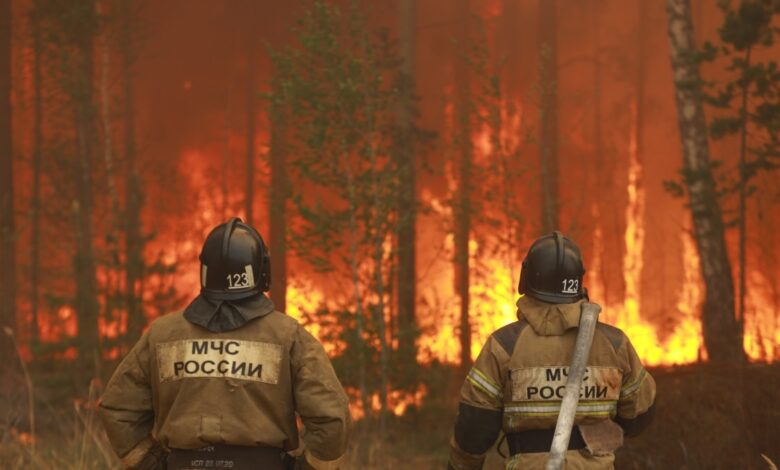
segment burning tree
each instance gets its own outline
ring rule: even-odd
[[[702,317],[704,342],[710,359],[715,362],[727,362],[743,360],[744,355],[740,334],[734,312],[734,287],[724,233],[725,229],[710,158],[706,123],[703,110],[702,85],[694,40],[689,0],[667,0],[667,7],[673,76],[675,80],[679,127],[683,148],[683,179],[687,190],[702,274],[705,282],[706,291]]]
[[[461,11],[470,18],[460,28],[458,42],[460,53],[456,59],[455,68],[457,88],[453,101],[455,113],[452,134],[448,137],[450,178],[452,183],[449,204],[452,214],[453,266],[455,274],[455,293],[460,300],[459,313],[460,365],[465,370],[469,369],[474,349],[483,345],[471,342],[477,330],[482,338],[496,327],[503,326],[504,316],[482,311],[482,307],[495,301],[497,297],[509,302],[509,307],[502,305],[499,309],[512,308],[522,248],[522,233],[526,226],[526,214],[522,206],[522,196],[516,186],[528,169],[519,156],[522,142],[520,117],[517,106],[513,106],[501,77],[503,63],[488,42],[485,24],[481,18],[470,14],[461,4]]]
[[[33,183],[29,201],[30,211],[29,303],[31,315],[29,327],[33,353],[57,353],[56,357],[78,358],[91,366],[136,341],[146,323],[145,303],[166,311],[180,299],[165,281],[172,273],[171,262],[163,262],[163,256],[147,258],[147,243],[153,237],[143,229],[144,179],[152,173],[139,160],[135,123],[134,68],[139,42],[139,3],[133,0],[61,2],[49,0],[34,0],[28,14],[33,56],[33,123],[30,168]],[[83,368],[86,374],[101,372]]]
[[[57,192],[66,196],[65,200],[70,200],[69,207],[62,207],[62,214],[68,214],[74,247],[72,261],[76,284],[73,305],[77,318],[79,339],[77,343],[79,355],[83,360],[91,362],[97,358],[99,341],[98,326],[99,304],[97,278],[97,257],[94,236],[94,214],[96,203],[94,196],[96,166],[100,164],[96,154],[98,139],[94,77],[94,42],[100,32],[100,18],[93,0],[85,0],[66,4],[42,0],[33,5],[44,32],[48,43],[57,42],[62,46],[51,50],[47,58],[53,62],[53,69],[58,70],[58,88],[62,92],[60,104],[71,113],[70,124],[64,119],[62,130],[67,125],[76,132],[72,135],[66,131],[59,131],[56,136],[57,158],[61,177],[51,179],[58,182]]]
[[[745,0],[740,2],[736,9],[729,3],[720,4],[726,18],[719,31],[720,43],[706,43],[704,58],[708,61],[723,59],[728,60],[727,70],[732,73],[731,79],[717,86],[713,94],[706,101],[717,109],[726,111],[711,120],[710,134],[714,140],[732,136],[739,136],[737,175],[736,181],[726,181],[720,185],[720,192],[725,195],[737,193],[738,205],[736,221],[738,228],[738,311],[740,334],[744,334],[747,285],[747,224],[748,214],[747,199],[756,189],[753,181],[761,172],[777,168],[780,163],[780,73],[776,60],[762,59],[761,53],[771,49],[777,31],[772,27],[774,16],[780,12],[780,1]]]
[[[780,128],[777,117],[780,106],[780,74],[775,60],[761,60],[760,50],[772,47],[775,31],[771,26],[774,14],[780,12],[780,2],[745,0],[734,9],[728,1],[719,5],[724,13],[724,22],[719,31],[719,43],[706,43],[701,52],[695,52],[691,41],[682,44],[672,24],[679,26],[684,19],[691,29],[690,18],[685,19],[687,2],[669,3],[670,36],[673,40],[673,61],[677,82],[679,107],[683,109],[682,94],[687,94],[689,110],[696,109],[695,119],[680,117],[686,155],[682,183],[668,182],[667,186],[675,195],[689,194],[707,292],[703,318],[705,343],[712,359],[718,361],[744,358],[745,309],[747,290],[747,198],[755,189],[752,182],[760,172],[776,168],[780,160],[780,142],[777,135]],[[712,140],[731,136],[739,138],[736,178],[730,178],[721,160],[710,161],[707,139],[707,129]],[[724,235],[726,227],[738,226],[738,314],[735,319],[732,273],[726,250]],[[726,60],[731,77],[724,82],[701,80],[698,71],[698,63]],[[732,221],[723,219],[721,205],[729,203],[725,196],[737,194],[737,217]],[[715,109],[716,115],[706,127],[701,107],[707,103]],[[698,127],[696,140],[685,140],[693,137],[693,129]]]
[[[384,421],[395,341],[394,320],[394,294],[397,290],[395,270],[394,245],[401,219],[398,195],[406,169],[395,155],[398,134],[397,103],[402,99],[403,87],[396,86],[399,75],[398,55],[386,33],[371,34],[357,1],[345,11],[320,0],[311,3],[298,25],[297,34],[300,47],[287,49],[273,54],[277,70],[276,88],[270,97],[275,108],[270,117],[274,129],[285,129],[285,151],[289,162],[291,197],[297,217],[290,222],[290,245],[297,256],[316,271],[330,273],[349,281],[350,287],[342,297],[331,299],[317,320],[324,322],[337,320],[330,332],[343,347],[334,362],[345,382],[358,388],[364,413],[371,413],[369,394],[377,391]],[[405,364],[404,369],[410,369],[414,364]]]

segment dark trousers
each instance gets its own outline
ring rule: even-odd
[[[172,449],[167,459],[167,470],[285,470],[282,460],[283,451],[279,448],[220,445],[210,445],[203,448],[194,450],[178,449]]]

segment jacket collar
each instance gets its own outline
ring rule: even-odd
[[[210,300],[199,294],[183,312],[184,318],[194,324],[198,325],[216,333],[234,330],[242,327],[252,320],[265,316],[274,311],[273,301],[264,295],[254,296],[250,298],[236,301],[218,300]]]
[[[581,309],[581,305],[585,300],[581,300],[574,303],[566,304],[555,304],[543,302],[527,295],[523,295],[517,302],[518,309],[517,314],[519,320],[525,319],[532,327],[537,334],[544,336],[553,336],[562,335],[566,330],[578,327],[580,318]]]

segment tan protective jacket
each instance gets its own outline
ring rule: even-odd
[[[305,426],[306,460],[316,469],[337,469],[347,446],[347,435],[350,418],[347,397],[322,346],[292,318],[277,311],[271,311],[235,330],[215,333],[187,321],[180,312],[157,319],[120,364],[109,383],[100,403],[100,414],[111,442],[126,467],[136,466],[157,443],[166,448],[195,449],[208,444],[225,444],[247,446],[267,446],[290,450],[298,448],[297,412]]]
[[[450,467],[456,470],[481,469],[487,451],[494,442],[500,429],[507,434],[530,430],[554,429],[563,396],[579,322],[582,301],[571,304],[549,304],[524,295],[518,302],[518,321],[499,329],[490,336],[462,386],[459,417],[451,444]],[[629,430],[636,419],[648,412],[655,399],[655,382],[642,365],[628,338],[617,328],[599,322],[596,328],[575,418],[575,425],[588,425],[613,419]],[[595,457],[584,451],[570,450],[567,454],[567,468],[612,469],[614,455],[610,450]],[[510,459],[507,469],[544,469],[547,453],[516,454]]]

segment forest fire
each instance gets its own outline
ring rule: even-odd
[[[627,173],[623,267],[625,294],[623,301],[603,305],[602,321],[618,326],[628,334],[641,357],[650,365],[680,365],[706,360],[707,354],[703,346],[700,316],[703,288],[696,249],[687,229],[680,232],[682,279],[674,309],[678,313],[671,331],[664,325],[657,325],[643,317],[640,287],[643,275],[645,202],[642,165],[637,158],[636,128],[632,128],[628,146],[629,164]],[[516,319],[516,289],[520,260],[507,256],[484,255],[501,251],[497,238],[482,237],[470,242],[470,263],[474,272],[471,294],[472,359],[476,358],[483,344],[492,332]],[[422,365],[435,361],[456,365],[459,355],[457,302],[452,288],[454,247],[452,234],[447,234],[441,242],[436,258],[427,269],[418,305],[420,330],[417,358]],[[335,296],[315,280],[292,272],[287,289],[287,313],[305,324],[316,337],[322,338],[329,355],[338,355],[346,346],[337,339],[341,328],[334,319],[323,324],[313,315],[320,311],[333,311],[349,300],[341,294]],[[203,230],[217,223],[234,207],[240,207],[240,195],[213,189],[212,175],[218,170],[209,163],[219,159],[201,151],[189,150],[178,160],[196,201],[197,213],[195,224]],[[768,288],[759,274],[753,273],[749,301],[754,308],[745,321],[745,350],[752,361],[774,362],[780,355],[780,328],[766,292]],[[166,251],[169,265],[178,264],[177,272],[183,273],[176,285],[185,298],[194,296],[198,289],[195,258],[200,242],[199,232],[195,231],[188,240],[156,240],[149,256],[157,249]],[[56,314],[57,320],[42,320],[39,324],[39,339],[44,342],[55,342],[78,333],[73,307],[62,306]],[[440,232],[439,226],[452,224],[452,211],[448,204],[424,191],[422,199],[425,206],[430,207],[435,218],[426,219],[418,229],[421,239]],[[587,277],[591,298],[598,303],[603,291],[603,282],[599,277],[604,238],[603,230],[597,224],[592,235],[593,247]],[[521,125],[520,112],[508,113],[510,106],[505,102],[499,107],[506,126],[501,138],[509,153],[521,145],[519,137]],[[126,330],[126,317],[119,312],[119,316],[99,318],[101,337],[111,340],[120,337]],[[412,393],[391,391],[390,409],[401,415],[408,404],[418,404],[426,392],[424,387]],[[483,127],[472,138],[478,159],[487,162],[494,151],[489,129]],[[227,141],[228,148],[240,148],[240,136],[231,136]],[[75,358],[76,350],[70,347],[64,357]],[[106,357],[116,357],[121,350],[113,348]],[[372,408],[378,407],[377,396],[372,396]],[[448,185],[451,192],[458,186],[451,181]],[[519,111],[519,102],[510,107]],[[515,247],[513,251],[522,252],[523,247]],[[175,250],[164,248],[175,245]]]
[[[342,387],[360,435],[354,468],[375,468],[375,445],[405,445],[395,434],[409,426],[422,433],[452,420],[458,408],[458,391],[491,334],[516,320],[522,259],[534,240],[557,229],[580,247],[586,271],[579,283],[602,308],[600,320],[623,330],[661,389],[688,373],[697,381],[711,372],[713,389],[734,371],[740,378],[731,408],[742,411],[759,392],[743,375],[770,389],[780,378],[780,192],[776,177],[780,166],[777,1],[704,1],[400,0],[392,2],[307,0],[293,7],[283,2],[84,0],[62,2],[15,0],[1,3],[13,26],[0,28],[2,60],[0,124],[0,325],[20,358],[10,366],[14,381],[7,403],[27,402],[0,424],[0,439],[31,450],[17,460],[37,469],[35,449],[47,447],[48,422],[63,421],[62,403],[76,404],[80,469],[117,464],[95,414],[117,364],[156,340],[155,328],[172,320],[188,322],[165,333],[221,334],[279,319],[295,336],[263,344],[252,334],[234,371],[174,374],[159,381],[193,379],[243,392],[279,381],[279,360],[289,362],[294,382],[306,374],[293,366],[298,351],[327,375],[343,418],[348,417]],[[235,216],[259,230],[263,243],[244,225],[253,247],[237,271],[205,270],[230,284],[212,298],[202,293],[199,254],[212,229]],[[318,341],[272,311],[266,298],[216,308],[208,302],[243,302],[231,275],[268,279],[257,255],[270,249],[270,285],[252,285],[251,297],[262,291]],[[664,420],[709,405],[713,422],[726,422],[722,405],[696,400],[682,386],[677,400],[658,405]],[[228,354],[222,344],[170,350],[171,363],[186,364],[177,354]],[[685,446],[685,461],[672,466],[648,456],[646,463],[657,468],[688,467],[688,436],[670,435],[671,447]],[[762,420],[746,414],[732,420],[747,429],[763,429]],[[730,28],[764,34],[745,47]],[[695,65],[684,60],[691,49],[707,51]],[[97,464],[83,456],[93,440]],[[226,263],[230,235],[225,236],[220,257]],[[581,293],[566,287],[553,298]],[[194,303],[187,317],[171,315]],[[424,468],[438,457],[407,466]],[[698,26],[672,26],[683,19]]]

